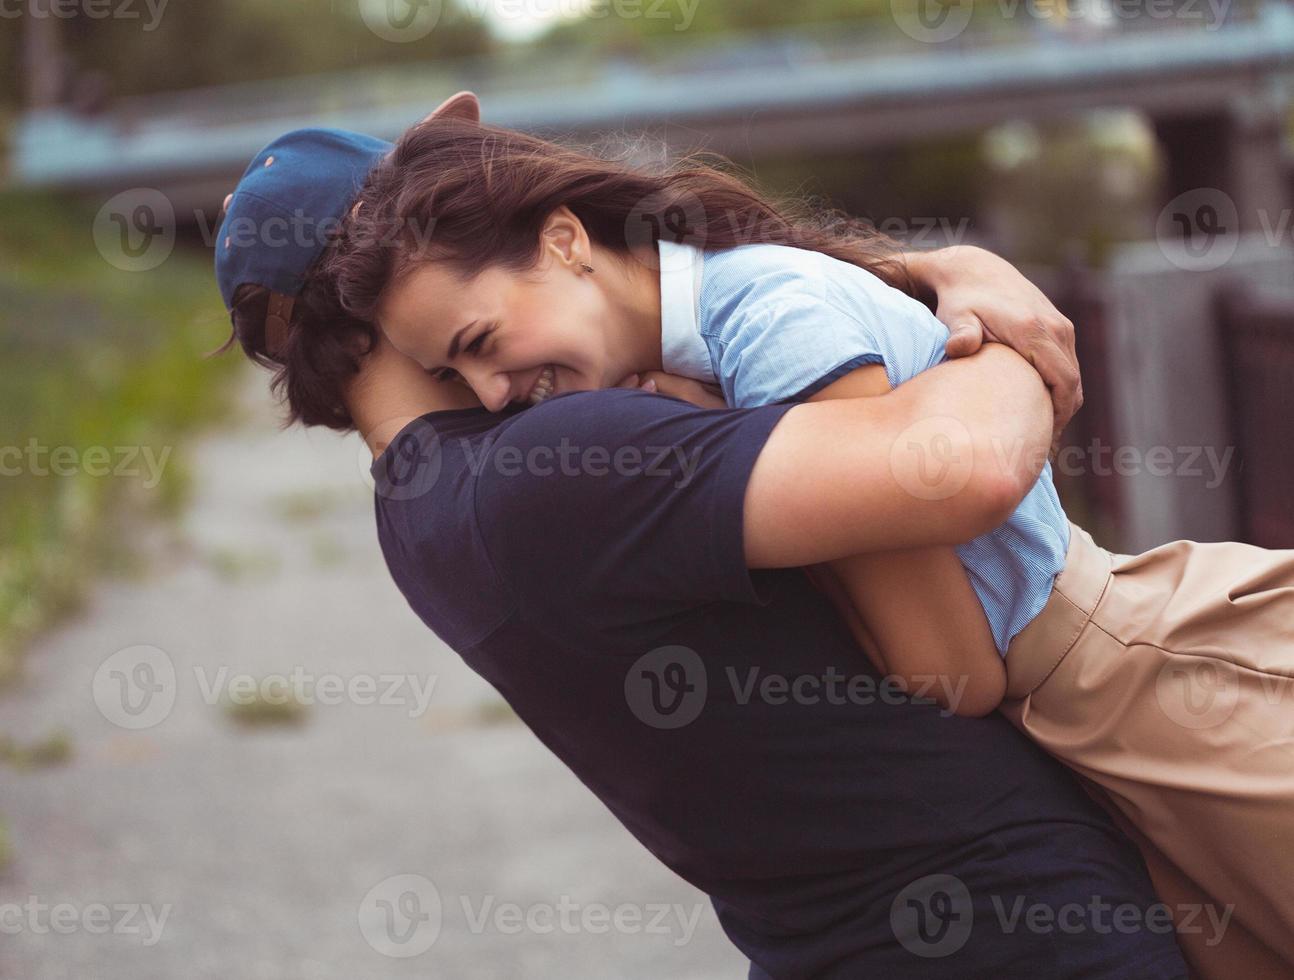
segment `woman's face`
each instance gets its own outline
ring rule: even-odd
[[[378,312],[380,326],[394,347],[440,377],[460,376],[475,392],[487,409],[498,412],[511,403],[536,404],[553,394],[612,387],[643,365],[630,363],[642,345],[630,342],[622,294],[613,283],[618,273],[611,261],[593,275],[582,268],[589,252],[563,236],[572,230],[569,226],[554,237],[546,227],[537,266],[522,273],[491,266],[464,282],[445,262],[427,262],[387,289]]]

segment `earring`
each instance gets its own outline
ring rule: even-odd
[[[594,269],[589,264],[585,263],[581,263],[581,267],[584,272],[588,274],[594,274]]]

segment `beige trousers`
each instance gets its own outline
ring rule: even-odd
[[[1086,532],[1072,525],[1067,563],[1042,613],[1013,640],[1007,654],[1008,695],[1002,712],[1044,748],[1083,777],[1089,789],[1140,846],[1161,899],[1173,909],[1180,944],[1196,975],[1205,980],[1294,979],[1294,551],[1271,551],[1243,544],[1174,542],[1136,556],[1113,555],[1097,546]]]

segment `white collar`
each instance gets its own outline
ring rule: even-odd
[[[703,258],[702,251],[689,244],[680,244],[661,239],[658,244],[660,270],[662,365],[665,372],[709,383],[716,382],[708,348],[700,333],[698,316]]]

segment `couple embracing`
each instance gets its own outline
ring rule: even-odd
[[[1071,326],[1008,264],[976,248],[909,254],[875,232],[767,198],[731,172],[691,160],[654,172],[481,122],[476,97],[461,92],[393,144],[333,129],[290,132],[259,153],[226,203],[215,266],[238,344],[273,374],[292,421],[360,431],[373,451],[378,536],[393,578],[421,620],[499,691],[527,725],[657,858],[707,894],[754,977],[1267,978],[1294,976],[1294,723],[1267,692],[1294,675],[1294,554],[1229,543],[1173,542],[1136,557],[1109,553],[1065,517],[1052,482],[1047,452],[1081,399]],[[1231,685],[1228,717],[1204,726],[1174,701],[1202,664]],[[301,217],[336,234],[273,243],[254,229]]]

